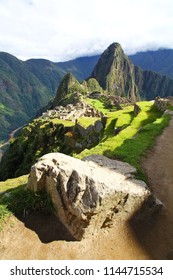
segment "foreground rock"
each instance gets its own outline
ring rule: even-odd
[[[81,240],[83,236],[93,234],[101,228],[109,227],[116,221],[118,222],[130,219],[137,211],[142,215],[147,214],[156,209],[157,204],[144,182],[132,178],[136,170],[128,164],[108,159],[102,156],[96,156],[85,158],[85,162],[59,153],[51,153],[42,157],[31,169],[27,187],[34,191],[46,191],[51,196],[54,206],[56,214],[68,230],[77,240]],[[141,214],[138,209],[143,209]]]

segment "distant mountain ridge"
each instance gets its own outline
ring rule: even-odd
[[[160,50],[152,51],[139,52],[133,55],[129,55],[129,57],[133,63],[137,66],[140,66],[142,69],[147,70],[151,70],[167,76],[173,79],[173,50],[171,49],[158,49]]]

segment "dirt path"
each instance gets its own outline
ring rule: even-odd
[[[115,225],[115,227],[107,230],[101,230],[97,236],[92,236],[79,242],[73,241],[71,237],[57,219],[53,216],[36,216],[27,218],[22,221],[15,218],[11,219],[0,234],[0,259],[173,259],[173,141],[173,118],[169,126],[157,140],[154,150],[149,153],[146,159],[144,159],[143,166],[149,178],[150,186],[158,198],[163,202],[165,206],[161,213],[150,221],[145,223],[132,224],[127,224]]]

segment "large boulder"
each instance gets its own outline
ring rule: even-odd
[[[118,222],[130,219],[141,207],[146,211],[150,208],[154,208],[156,203],[147,186],[143,181],[135,180],[132,175],[137,171],[133,167],[128,164],[106,158],[102,156],[95,156],[86,158],[82,161],[60,153],[51,153],[42,157],[36,164],[32,166],[28,182],[27,187],[35,192],[40,191],[46,191],[50,196],[54,205],[55,212],[61,221],[76,240],[81,240],[84,235],[93,234],[101,228],[110,227],[114,222]],[[150,199],[150,207],[143,207],[143,205],[148,203]],[[154,203],[151,203],[151,196]]]

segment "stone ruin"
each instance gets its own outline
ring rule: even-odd
[[[134,115],[137,116],[141,111],[141,109],[135,102],[134,107]]]
[[[103,115],[103,113],[95,109],[90,105],[85,103],[81,101],[76,104],[77,105],[69,104],[66,107],[62,106],[58,106],[56,107],[52,110],[48,110],[42,114],[41,118],[45,119],[46,118],[57,118],[65,120],[73,120],[77,119],[81,117],[96,117],[101,118]]]
[[[172,96],[165,98],[161,98],[158,96],[157,98],[156,96],[154,103],[158,109],[159,110],[163,112],[167,110],[168,108],[168,106],[173,106],[173,98]]]

